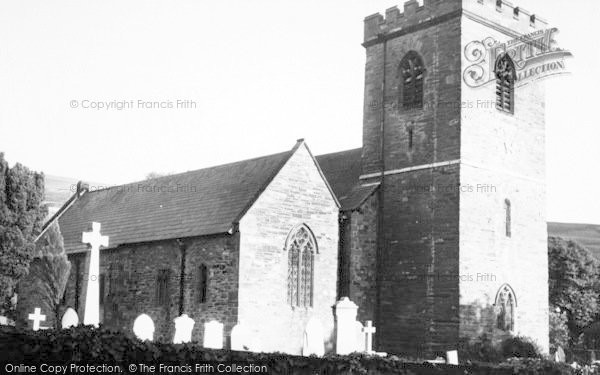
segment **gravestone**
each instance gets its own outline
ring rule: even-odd
[[[322,325],[320,321],[316,317],[312,317],[308,322],[305,329],[303,337],[303,345],[302,354],[305,356],[313,355],[322,356],[325,354],[324,341],[324,330]]]
[[[99,254],[100,246],[107,247],[109,242],[109,236],[102,236],[100,233],[101,224],[96,222],[92,222],[92,232],[82,232],[82,243],[89,244],[91,249],[90,254],[90,260],[88,272],[87,289],[86,294],[84,316],[84,324],[98,327],[99,323],[100,311],[99,280],[100,276],[99,263]]]
[[[192,341],[192,333],[195,322],[194,320],[190,318],[187,314],[184,314],[174,319],[175,327],[175,333],[173,341],[174,345],[175,344],[187,343]]]
[[[34,309],[34,313],[28,315],[28,319],[33,321],[33,332],[45,327],[40,327],[40,322],[45,321],[46,319],[46,315],[41,314],[41,309],[37,307]]]
[[[204,323],[203,345],[205,348],[218,349],[223,349],[223,323],[214,320],[209,322]]]
[[[236,324],[231,331],[231,350],[242,351],[250,351],[255,350],[252,340],[252,336],[249,330],[246,326],[241,323]]]
[[[355,342],[356,346],[354,351],[359,352],[361,353],[366,351],[366,342],[365,337],[364,328],[361,322],[357,321],[355,323]]]
[[[133,327],[133,331],[137,338],[143,341],[145,340],[152,341],[155,328],[153,321],[149,315],[145,314],[141,314],[135,319]]]
[[[362,330],[362,331],[365,336],[364,346],[364,351],[369,354],[373,354],[374,352],[372,347],[373,345],[373,336],[376,332],[376,328],[372,325],[372,321],[368,320],[365,325],[365,326]]]
[[[61,321],[61,325],[62,329],[67,329],[71,327],[76,326],[79,324],[79,318],[77,313],[74,309],[70,308],[68,308],[65,312],[63,316]]]
[[[458,351],[454,350],[452,351],[448,351],[446,354],[446,363],[450,365],[459,365],[458,356]]]
[[[336,354],[343,355],[349,354],[356,351],[357,346],[356,339],[356,319],[358,306],[351,301],[348,297],[344,297],[335,304],[336,334]]]
[[[562,347],[559,346],[556,351],[554,355],[554,358],[556,362],[559,362],[564,363],[566,359],[566,356],[564,351]]]

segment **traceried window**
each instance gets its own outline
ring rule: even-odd
[[[288,253],[288,303],[294,307],[313,307],[313,301],[314,260],[317,249],[316,241],[309,228],[303,225],[293,230],[290,234],[286,243],[286,249]]]
[[[512,289],[508,284],[504,284],[500,289],[497,294],[495,307],[496,305],[497,316],[496,327],[501,330],[508,332],[513,332],[515,327],[516,298]]]
[[[511,229],[512,222],[511,224],[512,218],[512,214],[511,201],[507,199],[506,199],[504,203],[505,217],[505,234],[508,238],[512,236],[512,227]]]
[[[156,290],[156,301],[157,305],[162,306],[169,306],[169,283],[170,269],[163,269],[158,271],[157,277]]]
[[[423,84],[425,72],[425,67],[421,58],[415,51],[410,51],[405,55],[400,64],[400,72],[402,81],[401,86],[401,98],[402,108],[407,110],[414,109],[423,109]]]
[[[501,55],[496,62],[495,70],[496,80],[496,106],[498,110],[514,114],[514,86],[516,78],[515,66],[511,58],[506,54]]]

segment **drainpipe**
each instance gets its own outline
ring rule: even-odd
[[[179,290],[179,312],[178,316],[184,315],[185,307],[185,270],[187,250],[187,246],[181,239],[177,239],[176,241],[181,253],[180,275]]]

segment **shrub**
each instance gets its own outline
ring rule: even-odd
[[[240,366],[266,366],[269,374],[303,375],[308,374],[357,374],[444,375],[513,375],[517,374],[538,375],[574,375],[573,369],[565,365],[539,359],[523,359],[497,365],[489,365],[478,364],[458,366],[406,362],[393,357],[382,357],[357,354],[347,356],[329,355],[322,358],[296,356],[278,353],[255,353],[205,349],[194,343],[179,345],[143,342],[127,334],[110,331],[102,327],[96,329],[86,326],[80,326],[59,331],[45,330],[35,332],[19,330],[13,327],[0,327],[0,352],[4,358],[10,358],[11,363],[20,363],[29,366],[44,363],[69,363],[77,365],[120,365],[122,373],[127,374],[131,364],[138,365],[142,363],[149,365],[163,364],[184,366],[198,364],[221,365],[234,363]],[[183,371],[190,374],[195,371]],[[239,370],[232,373],[244,372]]]
[[[515,336],[517,337],[506,338],[501,344],[501,353],[504,358],[543,358],[538,347],[531,339],[525,337]]]
[[[496,363],[500,363],[504,358],[498,347],[494,346],[490,338],[485,334],[474,340],[463,338],[459,344],[459,352],[460,354],[459,359],[464,362],[470,361],[473,362]]]

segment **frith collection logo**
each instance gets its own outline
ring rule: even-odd
[[[522,86],[533,81],[554,75],[567,73],[565,59],[572,56],[571,52],[557,47],[554,37],[558,32],[557,27],[534,32],[505,42],[500,42],[491,37],[486,38],[480,41],[474,41],[467,44],[464,50],[464,56],[470,64],[463,72],[463,78],[466,84],[471,87],[480,87],[496,81],[496,63],[499,57],[506,54],[513,60],[516,75],[515,86]]]

